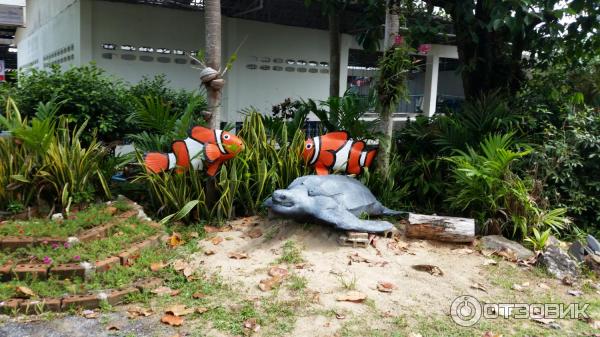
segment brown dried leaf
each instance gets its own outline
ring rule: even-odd
[[[192,308],[186,308],[186,306],[182,304],[177,304],[171,306],[165,310],[165,314],[170,314],[176,316],[184,316],[192,313],[196,310]]]
[[[264,279],[259,282],[259,289],[260,289],[265,292],[270,290],[280,285],[282,281],[283,280],[279,277],[275,276],[267,279]]]
[[[170,295],[174,291],[170,288],[165,286],[161,286],[151,291],[153,293],[159,296],[163,296]]]
[[[474,250],[467,248],[457,248],[459,249],[454,249],[451,251],[457,254],[466,255],[474,253]]]
[[[539,282],[538,287],[542,289],[548,290],[552,289],[549,286],[544,283],[540,283]]]
[[[389,282],[382,282],[380,281],[377,286],[377,289],[381,292],[388,292],[388,293],[393,291],[394,288],[395,290],[395,285]]]
[[[268,274],[269,276],[274,277],[284,278],[288,275],[288,271],[287,269],[275,266],[271,268],[270,267]]]
[[[342,320],[346,318],[347,317],[343,314],[339,313],[336,312],[335,314],[337,319]]]
[[[94,319],[98,317],[100,313],[93,310],[83,310],[81,314],[83,314],[81,315],[87,319]]]
[[[428,272],[432,275],[437,276],[443,276],[444,274],[442,270],[438,267],[433,265],[413,265],[412,268],[418,271]]]
[[[206,294],[198,292],[197,292],[192,295],[192,297],[195,299],[199,299],[206,298],[207,296]]]
[[[202,314],[208,311],[209,309],[205,307],[200,307],[196,309],[196,311],[197,313]]]
[[[474,283],[470,286],[470,287],[474,289],[480,290],[486,292],[487,292],[487,289],[480,283],[476,283],[478,282]]]
[[[214,252],[216,251],[212,250],[208,249],[210,250],[206,250],[205,249],[204,254],[208,256],[213,255],[216,253]]]
[[[150,269],[152,272],[156,272],[162,269],[167,266],[167,264],[163,262],[154,262],[156,263],[151,263],[150,268]]]
[[[188,265],[188,266],[184,268],[183,273],[183,275],[187,278],[194,274],[195,270],[194,268]]]
[[[517,284],[513,284],[511,288],[512,289],[520,292],[524,291],[524,287],[521,285]]]
[[[346,301],[350,302],[359,303],[363,302],[367,297],[367,295],[358,291],[350,291],[345,294],[341,295],[336,298],[337,301]]]
[[[181,259],[177,259],[179,260],[175,260],[172,265],[174,270],[177,271],[181,271],[185,269],[185,268],[189,266],[189,263]]]
[[[189,237],[194,238],[198,238],[199,236],[198,232],[193,231],[195,232],[190,232],[188,235]]]
[[[260,330],[260,326],[257,322],[257,320],[256,318],[252,318],[245,321],[244,320],[243,326],[245,330],[248,330],[253,332],[257,332]]]
[[[256,239],[262,236],[263,234],[262,232],[258,227],[247,232],[247,235],[252,239]]]
[[[120,326],[119,326],[115,324],[109,324],[106,329],[106,330],[111,331],[117,331],[121,330]]]
[[[371,262],[370,260],[361,256],[357,253],[352,253],[354,254],[349,254],[348,257],[350,260],[350,262],[362,263],[361,262],[367,263]]]
[[[517,259],[517,254],[512,250],[508,248],[502,248],[501,250],[497,251],[494,252],[495,255],[502,257],[508,261],[513,262],[517,262],[518,258]]]
[[[205,232],[208,233],[215,233],[220,232],[220,231],[219,227],[212,226],[206,225],[204,227]]]
[[[174,231],[170,237],[169,236],[168,242],[168,246],[172,248],[174,248],[182,244],[183,242],[181,235],[181,234],[175,232]]]
[[[228,257],[234,259],[247,259],[248,257],[249,256],[245,253],[234,252],[230,252],[229,254],[228,252]]]
[[[184,321],[183,317],[173,316],[175,315],[170,314],[166,314],[161,318],[161,322],[167,324],[171,326],[180,326],[182,325]]]
[[[483,337],[502,337],[502,335],[500,334],[496,334],[490,331],[485,332],[482,336]]]
[[[491,265],[497,265],[497,261],[493,259],[486,259],[483,263],[484,266]]]
[[[16,297],[19,298],[28,298],[35,297],[36,295],[30,288],[23,286],[16,286],[15,290],[16,292]]]
[[[482,249],[480,252],[483,256],[488,257],[493,255],[496,251],[492,250]]]
[[[219,236],[216,236],[212,238],[211,241],[213,244],[214,245],[218,245],[224,240],[223,237]]]
[[[180,289],[175,289],[177,290],[172,290],[171,293],[168,294],[173,297],[178,295],[182,292],[181,291]]]
[[[153,313],[152,309],[148,308],[143,308],[137,306],[133,307],[132,307],[127,310],[128,317],[131,319],[142,316],[142,317],[146,317],[152,315]]]

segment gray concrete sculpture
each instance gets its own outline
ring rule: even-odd
[[[274,191],[272,196],[263,203],[275,214],[300,220],[315,220],[329,224],[341,230],[377,233],[391,230],[393,226],[390,222],[378,220],[365,220],[358,218],[363,215],[376,216],[401,216],[407,213],[392,210],[382,205],[375,197],[368,188],[354,178],[341,175],[310,175],[297,178],[285,189]]]

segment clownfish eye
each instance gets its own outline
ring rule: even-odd
[[[308,143],[307,145],[306,143],[306,149],[309,150],[313,147],[312,144]]]
[[[230,135],[228,134],[224,134],[223,137],[224,140],[229,140],[230,139]]]

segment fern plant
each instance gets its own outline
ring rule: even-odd
[[[551,234],[551,229],[548,229],[542,232],[538,231],[537,227],[532,229],[533,236],[530,236],[526,237],[524,241],[530,243],[534,251],[542,251],[546,246],[548,242],[548,240]]]
[[[457,155],[447,158],[453,165],[451,191],[448,199],[451,209],[460,211],[476,218],[484,231],[490,226],[499,227],[507,236],[525,238],[533,227],[557,231],[567,225],[564,209],[545,210],[539,206],[535,199],[530,193],[532,185],[531,181],[523,180],[511,170],[511,166],[523,157],[530,153],[530,149],[518,149],[512,138],[512,133],[503,135],[491,135],[485,138],[478,150],[468,147],[467,151],[456,151]]]

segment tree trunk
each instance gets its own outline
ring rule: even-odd
[[[393,137],[393,128],[394,124],[393,119],[393,114],[395,110],[395,107],[381,107],[382,111],[379,111],[381,118],[383,137],[379,147],[378,160],[378,169],[385,175],[387,175],[389,171],[389,166]],[[384,51],[387,50],[394,45],[396,36],[399,34],[399,20],[398,9],[392,6],[389,1],[386,10],[384,45]]]
[[[474,241],[475,235],[475,223],[474,219],[451,217],[425,215],[409,213],[408,224],[406,227],[406,237],[411,238],[433,240],[460,243],[469,243]]]
[[[340,55],[341,43],[340,12],[329,14],[330,55],[330,88],[329,97],[339,97],[340,93]]]
[[[204,0],[204,10],[206,30],[206,41],[205,45],[206,53],[206,65],[218,71],[220,70],[221,64],[221,9],[220,0]],[[222,92],[222,88],[215,88],[209,85],[209,81],[206,86],[209,112],[211,113],[208,122],[210,128],[219,129],[221,117],[220,113]]]

